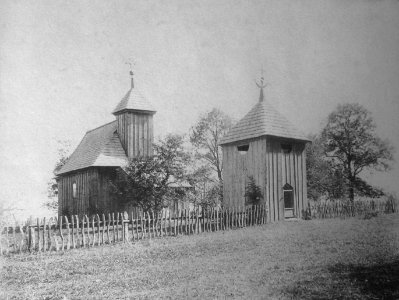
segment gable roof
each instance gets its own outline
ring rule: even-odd
[[[128,161],[118,136],[116,132],[117,128],[117,120],[87,132],[78,146],[67,161],[55,175],[59,175],[84,168],[95,166],[106,166],[119,167],[124,165]]]
[[[303,134],[288,120],[273,107],[268,101],[263,99],[263,91],[261,91],[260,101],[227,133],[220,141],[219,145],[222,145],[248,139],[264,136],[271,136],[287,138],[305,141],[309,141],[309,139]]]
[[[153,113],[157,112],[156,111],[152,105],[137,89],[133,88],[131,88],[127,93],[121,100],[116,107],[113,112],[113,114],[116,114],[125,110],[136,110],[148,112]]]

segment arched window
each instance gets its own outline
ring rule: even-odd
[[[292,218],[295,216],[294,211],[294,193],[293,188],[290,184],[286,183],[283,188],[284,206],[284,212],[285,218]]]
[[[72,197],[75,198],[77,197],[77,185],[75,181],[72,185]]]

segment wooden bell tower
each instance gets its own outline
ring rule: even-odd
[[[120,140],[128,158],[133,158],[141,156],[151,156],[153,152],[152,146],[154,138],[153,129],[153,116],[156,112],[151,104],[134,85],[133,71],[130,71],[131,81],[131,88],[121,100],[113,112],[117,120],[117,130]]]

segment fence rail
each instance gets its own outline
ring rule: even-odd
[[[114,213],[89,216],[65,216],[46,219],[36,219],[36,223],[23,226],[9,226],[4,228],[0,235],[0,255],[13,253],[63,251],[71,249],[90,247],[123,242],[135,242],[139,240],[166,236],[189,235],[260,225],[267,223],[267,209],[265,205],[258,205],[249,207],[239,207],[228,209],[192,210],[182,210],[173,216],[163,209],[160,213],[149,212],[143,213],[139,216],[126,213]]]

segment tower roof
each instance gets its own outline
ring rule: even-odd
[[[225,135],[221,140],[220,145],[227,144],[244,140],[264,136],[271,136],[280,137],[304,141],[309,141],[309,139],[302,133],[286,118],[275,109],[263,96],[263,87],[261,87],[259,102]]]
[[[121,100],[116,107],[113,112],[113,114],[117,114],[123,111],[128,110],[141,111],[149,113],[155,113],[156,111],[152,105],[137,89],[132,87],[127,93]]]

